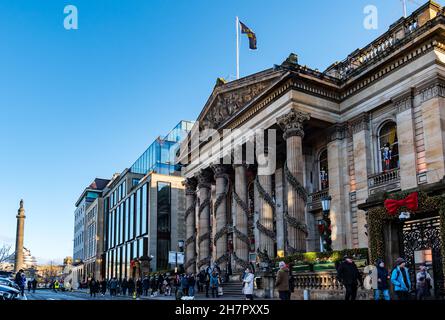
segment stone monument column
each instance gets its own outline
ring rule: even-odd
[[[24,203],[22,199],[20,202],[20,208],[19,206],[17,217],[16,215],[17,221],[16,241],[15,254],[15,260],[14,271],[17,272],[21,269],[23,268],[24,262],[23,254],[24,232],[24,228],[25,216]]]
[[[238,271],[245,270],[249,265],[249,248],[250,244],[248,236],[248,219],[249,215],[247,182],[246,175],[246,169],[245,165],[238,164],[234,165],[235,175],[235,186],[233,194],[236,205],[236,218],[234,228],[234,233],[236,237],[234,243],[234,259],[236,263],[236,270]]]
[[[310,114],[292,108],[290,112],[278,118],[277,122],[284,132],[283,136],[286,141],[286,151],[287,149],[286,164],[284,169],[285,177],[287,184],[287,203],[288,211],[285,217],[287,225],[287,253],[302,252],[306,252],[306,244],[307,228],[305,222],[305,205],[307,198],[307,194],[304,188],[303,181],[304,161],[302,149],[302,140],[304,136],[303,124],[310,119]]]
[[[203,266],[210,264],[211,257],[210,252],[211,241],[210,218],[211,194],[211,173],[207,170],[202,170],[198,176],[198,187],[199,209],[198,213],[199,225],[199,232],[198,245],[199,249],[198,256],[199,260],[197,263],[197,268],[198,270]]]
[[[222,270],[226,270],[228,261],[227,238],[228,229],[227,220],[227,200],[230,178],[228,174],[230,166],[218,164],[211,167],[213,171],[216,184],[216,198],[214,206],[215,221],[216,219],[215,228],[214,244],[216,249],[216,259],[215,261]]]
[[[185,214],[186,228],[185,255],[185,268],[187,273],[196,273],[196,224],[195,220],[196,216],[196,196],[197,180],[194,178],[189,178],[184,181],[184,185],[186,186],[186,210]]]

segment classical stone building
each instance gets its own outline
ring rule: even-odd
[[[434,2],[429,2],[408,17],[399,19],[378,39],[321,72],[298,64],[298,57],[292,53],[281,65],[228,83],[218,81],[188,139],[184,141],[178,159],[183,165],[183,173],[187,180],[186,207],[186,265],[191,272],[212,261],[218,262],[222,269],[240,270],[250,261],[258,249],[272,256],[297,252],[323,250],[318,225],[322,217],[320,200],[329,194],[332,198],[330,213],[333,249],[366,248],[370,243],[367,214],[372,199],[382,194],[389,198],[394,192],[420,190],[441,182],[445,174],[445,68],[445,11]],[[257,150],[255,160],[244,158],[236,164],[223,164],[222,157],[240,158],[240,145],[245,154],[256,129],[276,131],[276,147]],[[273,173],[259,172],[258,164],[273,155],[276,159],[276,167]],[[217,132],[222,135],[225,129],[232,129],[221,139],[207,139],[206,132]],[[199,131],[204,138],[197,144],[192,135]],[[397,254],[407,255],[397,241]],[[388,232],[388,236],[397,233],[403,226]],[[197,149],[205,156],[196,161]],[[372,205],[383,207],[382,199]],[[430,214],[436,218],[440,213],[436,210]],[[419,215],[413,214],[410,219],[420,219]],[[439,270],[435,270],[436,277],[442,277]],[[210,151],[223,149],[223,153]],[[441,259],[440,252],[434,259]]]

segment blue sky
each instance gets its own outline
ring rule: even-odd
[[[0,38],[2,42],[0,53],[0,242],[13,242],[16,225],[15,217],[20,199],[24,198],[27,217],[25,225],[25,244],[40,261],[59,260],[72,253],[74,203],[84,188],[96,177],[107,178],[129,166],[159,134],[164,134],[182,119],[195,120],[209,95],[217,77],[229,78],[235,75],[235,15],[258,35],[258,51],[249,51],[247,39],[243,37],[241,47],[241,77],[280,64],[292,52],[298,53],[300,63],[322,70],[335,61],[344,59],[349,53],[366,44],[387,30],[388,26],[403,15],[400,0],[277,0],[273,1],[255,0],[231,1],[115,0],[0,0]],[[63,29],[64,7],[69,4],[77,6],[79,14],[79,30]],[[370,3],[379,9],[379,30],[365,30],[363,8]],[[418,6],[408,1],[409,13]]]

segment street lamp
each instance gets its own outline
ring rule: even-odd
[[[331,196],[326,196],[321,199],[321,203],[323,212],[323,221],[322,223],[324,224],[323,233],[322,240],[323,238],[323,244],[325,251],[329,252],[333,251],[331,246],[332,242],[331,237],[331,223],[329,215],[330,217]]]

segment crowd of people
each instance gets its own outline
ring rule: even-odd
[[[398,257],[392,270],[388,271],[383,260],[379,258],[376,262],[377,276],[377,283],[374,287],[374,300],[391,300],[390,289],[390,285],[392,285],[395,296],[398,300],[409,300],[413,298],[419,300],[423,300],[427,297],[431,297],[432,283],[433,283],[431,275],[428,273],[426,264],[421,264],[416,275],[416,281],[415,290],[410,278],[410,274],[405,259]],[[346,291],[345,300],[355,300],[359,286],[363,287],[363,278],[354,262],[350,256],[346,256],[343,261],[339,266],[337,270],[337,278],[344,286]]]

